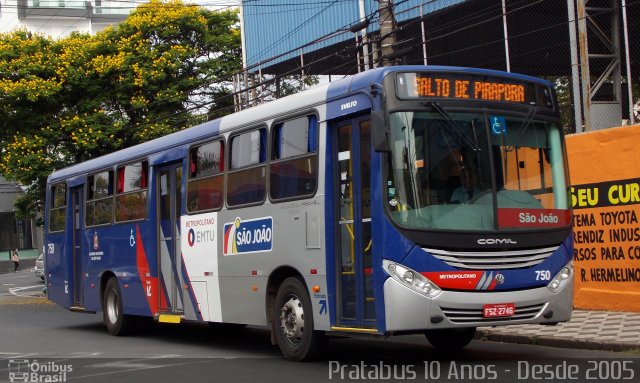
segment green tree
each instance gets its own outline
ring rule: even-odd
[[[575,123],[571,83],[571,77],[563,77],[548,78],[553,82],[555,86],[558,101],[561,114],[561,123],[565,134],[575,133]]]
[[[75,33],[64,39],[54,40],[22,31],[0,35],[0,142],[2,154],[0,173],[29,187],[26,197],[15,205],[24,213],[37,211],[43,201],[46,178],[53,170],[186,128],[199,120],[195,114],[217,94],[229,87],[230,75],[241,68],[240,37],[237,12],[231,10],[214,12],[175,0],[153,0],[136,9],[125,21],[93,36]]]

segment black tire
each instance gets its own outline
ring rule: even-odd
[[[439,351],[450,352],[455,352],[459,351],[468,345],[474,337],[476,332],[475,326],[470,328],[458,328],[452,329],[430,330],[425,330],[425,335],[430,344]]]
[[[133,333],[138,327],[138,317],[123,314],[123,306],[122,297],[119,284],[116,278],[112,277],[107,282],[104,290],[102,299],[103,307],[103,321],[106,326],[109,333],[116,336],[121,336]]]
[[[285,358],[294,361],[303,361],[313,359],[319,356],[325,348],[327,340],[325,334],[314,330],[313,313],[310,299],[303,282],[293,276],[282,282],[277,292],[272,319],[278,345]]]

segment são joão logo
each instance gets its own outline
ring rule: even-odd
[[[234,222],[224,224],[224,234],[223,255],[231,255],[245,253],[264,252],[272,250],[273,232],[273,223],[272,216],[242,221],[240,218],[236,218]]]

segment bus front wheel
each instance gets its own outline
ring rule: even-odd
[[[280,286],[276,295],[273,315],[274,329],[279,347],[284,356],[289,360],[298,361],[308,360],[318,356],[326,343],[326,338],[324,334],[314,330],[313,315],[310,299],[303,283],[297,278],[292,277],[285,280]]]
[[[106,326],[109,333],[117,336],[130,334],[136,326],[136,317],[123,314],[123,302],[119,284],[116,278],[111,277],[107,282],[103,294],[103,321]]]
[[[425,335],[430,344],[439,351],[453,352],[461,350],[469,344],[474,337],[476,332],[475,326],[470,328],[457,328],[451,329],[429,330],[425,330]]]

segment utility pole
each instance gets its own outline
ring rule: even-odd
[[[361,22],[365,22],[364,27],[359,33],[361,36],[361,40],[363,56],[364,68],[365,71],[370,69],[370,62],[371,58],[369,54],[367,31],[368,21],[366,17],[365,10],[365,4],[364,0],[359,0],[359,14]]]
[[[393,12],[393,4],[392,0],[379,0],[380,27],[382,66],[391,66],[396,64],[395,49],[396,40],[395,31],[396,27],[395,18]]]

